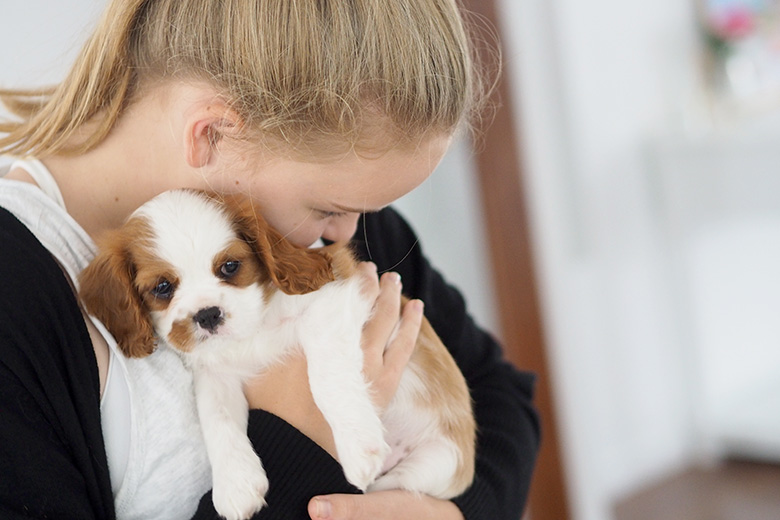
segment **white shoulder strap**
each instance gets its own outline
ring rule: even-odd
[[[61,207],[66,210],[65,204],[60,190],[54,178],[44,164],[39,160],[33,157],[29,157],[24,159],[20,159],[16,161],[11,165],[11,169],[19,167],[27,171],[42,191],[53,200]]]

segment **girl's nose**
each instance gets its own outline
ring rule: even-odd
[[[346,213],[346,214],[335,216],[331,218],[322,234],[322,238],[334,242],[347,241],[351,239],[356,232],[358,220],[360,217],[360,213]]]

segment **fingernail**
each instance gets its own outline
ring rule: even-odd
[[[387,274],[387,275],[394,284],[400,285],[401,283],[401,275],[395,272],[391,272]]]
[[[412,300],[412,304],[414,305],[414,310],[419,313],[423,313],[424,309],[424,305],[423,301],[418,299],[419,300]]]
[[[314,510],[315,518],[323,519],[323,520],[331,518],[331,513],[332,511],[330,502],[324,499],[318,498],[313,499],[314,506]]]

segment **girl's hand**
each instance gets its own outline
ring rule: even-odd
[[[373,315],[365,325],[362,340],[364,355],[364,375],[371,384],[375,403],[380,411],[388,404],[396,392],[402,372],[413,350],[422,318],[422,304],[418,301],[411,301],[405,304],[401,313],[401,285],[399,276],[395,273],[385,273],[379,280],[374,263],[361,263],[358,268],[359,275],[363,277],[365,294],[375,299]],[[306,360],[302,353],[298,352],[245,384],[245,392],[250,408],[265,410],[282,418],[337,458],[335,447],[330,428],[319,410],[314,403],[308,383]]]
[[[452,502],[400,490],[370,493],[363,495],[331,495],[315,497],[309,502],[308,511],[312,520],[392,520],[403,518],[418,520],[430,519],[441,520],[464,520],[462,513]]]
[[[418,300],[407,301],[402,310],[401,290],[403,285],[399,274],[390,271],[377,278],[376,265],[370,262],[362,262],[359,267],[359,271],[364,281],[364,293],[375,300],[373,315],[363,328],[362,345],[364,356],[364,376],[372,385],[374,402],[380,411],[384,409],[392,399],[398,387],[402,373],[407,364],[414,349],[423,316],[423,303]]]

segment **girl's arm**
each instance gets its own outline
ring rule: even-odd
[[[54,259],[23,225],[7,211],[0,209],[0,351],[0,518],[114,519],[113,502],[100,422],[98,376],[94,353],[81,313],[71,288]]]

